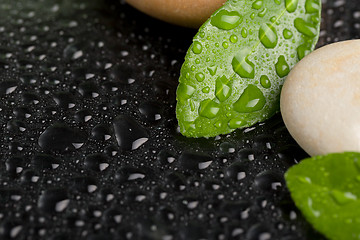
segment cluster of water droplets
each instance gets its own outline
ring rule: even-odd
[[[276,105],[275,100],[278,96],[285,77],[287,76],[292,66],[311,51],[313,39],[317,34],[317,26],[320,21],[318,15],[320,8],[320,0],[311,0],[301,1],[295,0],[273,1],[269,2],[257,0],[244,9],[245,14],[232,10],[223,9],[217,12],[211,19],[208,27],[198,33],[194,40],[191,49],[193,54],[188,60],[189,65],[193,64],[183,76],[183,80],[178,91],[179,98],[183,103],[184,107],[189,108],[191,112],[198,112],[199,116],[204,118],[197,119],[190,116],[185,118],[189,125],[184,127],[185,131],[193,129],[193,125],[203,127],[201,121],[208,123],[220,129],[235,129],[252,123],[254,119],[247,119],[248,114],[264,111],[260,118],[271,114]],[[229,114],[227,126],[223,126],[225,120],[214,121],[217,117],[225,115]],[[224,59],[224,66],[214,61],[219,56]],[[216,87],[212,88],[215,76],[221,76],[216,79]],[[238,95],[237,99],[229,98],[233,95]],[[195,88],[192,81],[196,81]],[[210,28],[214,26],[217,30]],[[232,59],[230,63],[227,58]],[[205,31],[209,31],[208,36]],[[241,86],[246,86],[243,90]]]
[[[286,169],[304,157],[304,153],[291,139],[279,116],[266,123],[225,136],[208,139],[186,139],[179,134],[175,117],[175,94],[181,62],[194,32],[187,29],[180,38],[178,29],[146,17],[124,4],[107,1],[41,1],[8,1],[0,4],[0,85],[0,122],[1,126],[0,153],[0,239],[245,239],[306,239],[309,227],[299,215],[286,190],[282,175]],[[231,91],[227,78],[218,78],[216,96],[220,100],[227,100]],[[225,47],[237,42],[239,38],[250,34],[250,30],[243,29],[242,36],[232,35],[221,45]],[[223,28],[228,28],[244,20],[235,13],[230,13],[231,22]],[[212,111],[202,111],[203,115],[210,117],[218,111],[216,103],[210,102],[205,106],[211,106]],[[264,88],[270,87],[269,79],[263,76],[260,81]],[[179,86],[190,96],[194,90],[189,86]],[[203,46],[194,44],[194,51],[204,51]],[[235,127],[241,125],[241,121],[234,120],[230,124]],[[214,75],[218,69],[210,66],[208,71]],[[196,75],[199,82],[204,80],[204,73]],[[248,108],[239,102],[236,106],[242,110]],[[249,86],[249,95],[257,92]]]

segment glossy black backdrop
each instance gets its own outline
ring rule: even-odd
[[[284,183],[283,174],[287,168],[307,156],[288,134],[279,114],[266,122],[244,130],[239,130],[227,136],[209,139],[187,139],[178,134],[175,113],[175,94],[180,68],[187,49],[196,31],[166,24],[146,16],[121,2],[106,0],[0,0],[0,123],[1,127],[0,150],[0,239],[249,239],[322,239],[303,218],[293,204]],[[328,0],[323,2],[323,20],[319,46],[336,41],[360,37],[360,6],[357,0]]]

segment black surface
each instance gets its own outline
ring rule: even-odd
[[[322,239],[303,218],[292,202],[284,183],[283,174],[287,168],[307,156],[288,134],[279,114],[266,122],[244,130],[239,130],[229,135],[210,139],[186,139],[178,133],[175,115],[175,94],[180,68],[187,49],[196,31],[173,26],[147,17],[121,2],[105,0],[0,0],[0,122],[1,126],[0,155],[0,239],[269,239]],[[336,41],[360,37],[360,6],[357,1],[326,0],[323,5],[322,31],[319,46]]]

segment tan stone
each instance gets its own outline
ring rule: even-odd
[[[201,26],[211,15],[214,12],[223,5],[226,0],[126,0],[128,3],[141,11],[151,16],[170,23],[183,26],[197,28]]]
[[[286,126],[293,137],[304,150],[312,156],[336,152],[351,151],[360,151],[360,40],[352,40],[331,44],[316,50],[300,61],[291,71],[286,80],[281,93],[281,112]]]

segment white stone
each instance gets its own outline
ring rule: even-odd
[[[280,103],[282,116],[286,126],[293,137],[304,150],[311,156],[336,152],[353,151],[360,151],[360,40],[350,40],[342,42],[331,44],[316,50],[300,61],[291,71],[286,80],[282,90]]]

